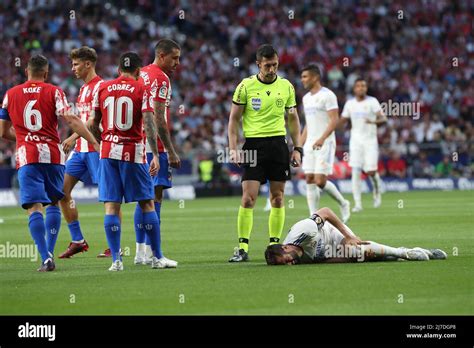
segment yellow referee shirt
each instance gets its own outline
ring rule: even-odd
[[[236,89],[233,96],[233,103],[240,105],[245,105],[243,116],[243,132],[245,138],[265,137],[286,135],[285,120],[285,110],[296,106],[296,100],[294,87],[288,80],[278,76],[273,82],[269,83],[262,82],[256,74],[244,79],[243,79]]]

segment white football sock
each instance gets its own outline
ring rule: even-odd
[[[310,213],[310,215],[314,214],[318,208],[319,204],[320,196],[319,189],[316,184],[307,184],[307,191],[306,193],[308,206]]]
[[[373,187],[373,191],[374,195],[378,195],[380,193],[381,181],[380,177],[378,172],[376,172],[374,176],[369,176],[370,179]]]
[[[327,180],[325,185],[323,189],[334,199],[341,205],[345,204],[345,200],[344,198],[337,188],[336,185],[328,180]]]
[[[352,188],[354,200],[356,206],[362,207],[361,198],[361,169],[359,168],[352,168]]]
[[[371,244],[363,245],[362,244],[362,249],[366,252],[373,253],[375,257],[382,258],[387,257],[391,257],[406,258],[406,253],[404,249],[400,248],[396,248],[381,244],[371,241],[368,242]]]
[[[136,243],[136,256],[144,257],[145,256],[146,244],[144,243]]]
[[[151,258],[153,257],[153,253],[151,247],[151,245],[146,245],[145,250],[145,254],[146,258]]]

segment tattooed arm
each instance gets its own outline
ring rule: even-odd
[[[157,135],[155,121],[153,113],[148,111],[143,113],[144,128],[148,143],[152,151],[153,155],[153,159],[150,165],[150,174],[153,176],[157,174],[159,170],[159,165],[157,141]]]
[[[168,152],[169,162],[171,167],[176,168],[180,168],[180,159],[175,150],[172,144],[171,140],[170,135],[166,121],[166,104],[158,101],[155,101],[154,106],[154,112],[157,126],[158,134],[165,147]]]

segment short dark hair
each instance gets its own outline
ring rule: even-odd
[[[69,56],[71,60],[74,59],[78,59],[84,61],[89,61],[93,63],[96,63],[98,57],[96,51],[92,48],[87,46],[83,46],[79,48],[76,48],[71,51]]]
[[[356,83],[361,81],[366,82],[365,78],[359,76],[359,77],[356,78],[353,85],[354,87]]]
[[[173,49],[176,49],[181,50],[180,45],[176,42],[174,40],[168,39],[160,39],[155,46],[155,54],[157,54],[162,53],[166,55],[172,53]]]
[[[272,45],[268,44],[264,44],[260,46],[259,46],[256,53],[256,57],[257,61],[261,61],[263,57],[269,59],[274,57],[275,55],[278,56],[277,52]]]
[[[134,72],[137,69],[142,67],[142,61],[138,54],[134,52],[126,52],[120,56],[120,60],[119,67],[120,71],[130,73]]]
[[[321,78],[322,75],[321,70],[316,64],[310,64],[306,66],[301,70],[301,72],[308,71],[313,74]]]
[[[44,56],[40,54],[36,54],[38,55],[33,55],[28,61],[27,67],[31,72],[33,74],[39,74],[44,72],[48,66],[49,64],[48,59]]]
[[[286,252],[283,248],[283,244],[274,244],[268,246],[265,251],[265,258],[268,266],[269,265],[278,265],[281,264],[277,262],[277,257],[283,257],[283,255],[287,253]]]

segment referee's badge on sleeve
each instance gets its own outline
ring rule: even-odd
[[[260,110],[261,106],[261,99],[259,98],[252,98],[251,101],[252,106],[255,111],[256,111]]]

